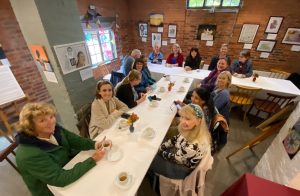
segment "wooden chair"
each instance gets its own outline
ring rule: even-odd
[[[258,116],[261,111],[264,112],[268,113],[268,117],[277,112],[286,105],[292,102],[292,100],[296,98],[298,96],[283,96],[270,93],[267,93],[268,97],[264,100],[260,99],[255,99],[249,110],[250,113],[254,105],[256,107],[257,111],[255,116]]]
[[[278,132],[285,123],[292,111],[295,109],[296,105],[295,103],[290,103],[283,108],[272,116],[260,124],[256,127],[257,129],[261,130],[261,133],[257,135],[257,136],[246,143],[236,150],[229,154],[226,158],[227,159],[237,153],[243,150],[248,149],[252,150],[253,146],[254,147],[266,139],[270,136]]]
[[[232,104],[239,105],[243,106],[252,105],[253,101],[253,97],[262,89],[258,88],[254,88],[237,85],[235,85],[235,86],[237,90],[233,92],[229,93],[231,94],[230,96],[231,106],[232,108]],[[244,112],[243,121],[246,119],[246,115],[248,112],[247,110]],[[230,109],[231,111],[231,108]]]
[[[272,78],[285,79],[289,77],[290,73],[283,71],[275,69],[270,69],[270,73],[271,72],[269,76],[270,77]]]

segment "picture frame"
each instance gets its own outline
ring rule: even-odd
[[[198,26],[197,37],[198,40],[211,41],[213,41],[215,37],[216,33],[216,29],[217,27],[216,25],[206,24],[202,24]]]
[[[67,44],[59,45],[54,46],[54,49],[61,68],[64,75],[75,71],[81,69],[85,68],[91,65],[91,61],[88,49],[84,41],[80,42],[70,43]]]
[[[140,22],[138,25],[139,36],[142,37],[147,37],[148,35],[148,24],[146,23]]]
[[[288,44],[299,45],[300,45],[300,28],[288,28],[284,37],[282,41],[282,43]]]
[[[175,24],[169,24],[168,29],[168,37],[171,38],[176,38],[177,30],[177,25]]]
[[[160,48],[162,44],[162,39],[161,35],[163,34],[159,33],[152,33],[152,47],[154,47],[156,45]]]
[[[259,25],[257,24],[243,24],[243,27],[242,27],[238,42],[242,43],[246,43],[250,44],[253,43],[255,37],[258,29],[259,27]]]
[[[277,34],[283,21],[284,17],[282,16],[270,16],[269,21],[266,27],[265,31],[266,33],[270,33]]]
[[[276,44],[276,40],[260,40],[256,50],[259,51],[263,52],[267,52],[271,53],[273,50]]]

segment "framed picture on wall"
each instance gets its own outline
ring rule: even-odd
[[[269,20],[268,24],[265,31],[267,33],[278,33],[280,27],[284,18],[285,17],[279,16],[271,16]]]
[[[152,46],[153,48],[156,44],[158,47],[161,47],[162,40],[161,37],[161,33],[152,33]]]
[[[282,41],[282,43],[288,44],[299,45],[300,45],[300,28],[288,28],[286,33]]]
[[[272,52],[274,47],[276,43],[276,41],[275,40],[269,41],[271,40],[260,40],[258,45],[257,47],[257,51],[266,52]]]
[[[243,24],[243,25],[240,35],[238,42],[245,43],[253,43],[253,41],[256,35],[257,31],[259,27],[259,25],[257,24]]]
[[[147,23],[139,23],[138,26],[139,32],[139,36],[142,37],[147,37],[148,33],[148,27]]]
[[[215,25],[207,24],[203,24],[198,26],[197,39],[200,40],[209,41],[213,41],[216,34],[216,30],[217,26]]]
[[[74,42],[76,43],[71,43],[62,45],[58,45],[54,46],[54,49],[58,60],[62,70],[63,74],[67,74],[72,72],[86,67],[91,65],[91,61],[89,53],[86,45],[85,42]]]
[[[300,119],[298,119],[298,120],[293,127],[289,129],[289,131],[287,135],[283,141],[283,145],[290,159],[294,159],[292,158],[297,154],[300,149]]]
[[[170,24],[168,27],[168,37],[171,38],[176,38],[177,29],[177,25],[175,24]]]

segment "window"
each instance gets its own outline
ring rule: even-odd
[[[222,8],[235,7],[239,7],[241,2],[241,0],[187,0],[187,7],[190,8],[208,8],[213,7]]]
[[[84,31],[85,39],[86,42],[89,50],[93,66],[95,64],[96,64],[108,61],[110,61],[117,58],[116,45],[114,34],[112,30],[110,29],[103,29],[99,30],[86,30]]]

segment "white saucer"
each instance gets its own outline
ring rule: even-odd
[[[113,145],[111,149],[107,152],[106,158],[107,160],[112,162],[119,161],[123,156],[123,151],[117,146]]]
[[[119,183],[118,175],[115,179],[114,184],[119,188],[125,190],[130,188],[133,182],[133,178],[132,175],[128,175],[128,180],[126,184],[123,184],[125,185]]]
[[[185,89],[183,90],[178,89],[177,92],[181,92],[179,93],[185,92]]]
[[[189,83],[191,81],[189,80],[184,80],[184,83]]]
[[[129,125],[127,122],[127,120],[123,119],[122,118],[118,125],[118,129],[120,130],[124,130],[123,131],[128,129]]]
[[[150,135],[149,132],[148,134],[146,130],[147,130],[147,129],[145,129],[142,134],[143,137],[149,139],[150,139],[154,138],[156,134],[155,130],[152,129],[150,130],[152,130]]]

